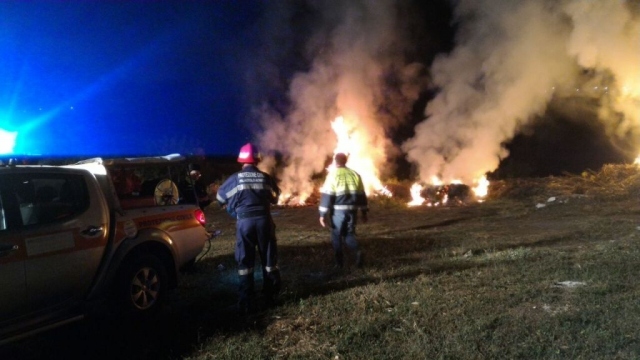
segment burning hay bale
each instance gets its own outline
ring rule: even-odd
[[[462,206],[486,199],[497,199],[504,198],[528,200],[532,199],[538,202],[544,202],[551,198],[558,198],[560,203],[569,198],[586,196],[594,198],[609,199],[632,196],[640,196],[640,168],[636,165],[606,165],[598,172],[586,171],[578,175],[552,176],[544,178],[535,178],[492,180],[489,185],[487,197],[476,195],[473,187],[459,183],[432,185],[411,184],[405,181],[394,181],[384,187],[391,193],[390,199],[405,203],[410,200],[409,206]],[[297,195],[281,197],[281,206],[314,206],[318,204],[319,198],[319,186],[315,186],[313,191],[302,203]],[[375,192],[369,197],[383,197]]]
[[[464,205],[476,200],[473,191],[468,185],[462,184],[449,184],[445,185],[438,185],[426,186],[421,192],[421,196],[426,199],[425,203],[430,206],[455,205]]]
[[[400,201],[404,201],[405,202],[411,200],[410,184],[401,182],[390,183],[385,185],[388,190],[392,195],[392,197]]]

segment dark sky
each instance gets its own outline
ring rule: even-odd
[[[284,99],[285,106],[273,106],[284,111],[292,73],[308,71],[309,61],[302,52],[310,34],[309,25],[314,10],[309,3],[289,1],[288,5],[294,4],[289,23],[280,25],[279,34],[265,34],[267,15],[276,3],[257,0],[173,1],[0,1],[0,131],[18,133],[13,153],[58,156],[158,155],[179,152],[185,154],[232,155],[255,134],[247,128],[255,124],[251,107],[261,98],[276,104]],[[527,134],[519,134],[506,146],[511,153],[496,172],[501,176],[534,176],[599,167],[602,163],[620,161],[620,157],[602,135],[602,129],[585,128],[550,110]],[[413,7],[418,13],[406,19],[413,21],[414,53],[406,54],[409,59],[429,65],[436,54],[452,51],[455,29],[451,24],[451,10],[447,0],[432,0]],[[424,105],[435,94],[428,92],[418,100],[405,127],[395,129],[390,135],[398,145],[413,135],[413,126],[424,119]],[[410,176],[411,169],[404,156],[397,156],[399,177]],[[263,58],[276,59],[277,72],[264,71],[259,64]],[[558,154],[576,154],[564,162],[558,161]]]
[[[250,30],[259,10],[258,3],[250,1],[89,1],[83,2],[49,1],[2,1],[0,8],[0,128],[18,133],[14,152],[46,155],[111,154],[161,154],[171,152],[198,152],[200,148],[208,154],[232,153],[248,139],[250,134],[242,125],[247,109],[242,100],[242,75],[239,71],[244,49],[252,47]]]

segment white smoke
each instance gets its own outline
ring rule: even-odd
[[[440,93],[425,107],[426,119],[415,128],[415,136],[402,145],[408,159],[418,166],[420,180],[426,181],[436,174],[446,181],[458,178],[468,183],[482,175],[497,168],[500,161],[508,155],[503,145],[534,117],[543,114],[552,96],[567,95],[567,89],[576,90],[570,95],[595,98],[599,101],[601,118],[612,136],[627,136],[629,131],[638,133],[640,100],[640,34],[635,2],[620,1],[460,0],[455,7],[455,20],[458,26],[455,49],[450,53],[437,58],[431,66],[431,76]],[[585,82],[584,70],[590,74]]]
[[[401,149],[417,168],[419,180],[427,182],[435,175],[447,183],[455,179],[469,184],[483,175],[496,169],[508,153],[504,146],[546,111],[550,103],[572,109],[584,100],[598,108],[597,113],[611,138],[640,143],[640,30],[638,1],[603,0],[452,0],[454,25],[456,30],[455,45],[449,53],[438,55],[430,66],[431,86],[438,91],[426,107],[424,120],[416,126],[413,137],[404,142]],[[401,1],[288,1],[270,2],[269,28],[279,30],[264,32],[273,42],[262,51],[276,63],[291,53],[303,54],[304,66],[293,60],[297,72],[290,76],[263,65],[255,70],[258,85],[272,79],[288,79],[287,93],[287,106],[270,102],[258,109],[261,127],[256,133],[262,149],[282,154],[279,176],[284,193],[312,194],[314,184],[309,179],[323,171],[327,160],[333,153],[337,140],[330,123],[339,115],[350,120],[357,134],[369,144],[366,156],[376,169],[393,171],[386,161],[399,153],[388,137],[389,131],[403,124],[420,92],[426,88],[422,66],[407,61],[404,54],[411,45],[407,40],[407,24],[416,24],[415,19],[400,18],[409,14]]]
[[[421,67],[414,64],[406,64],[403,55],[403,42],[397,37],[399,27],[395,1],[309,1],[307,11],[315,14],[309,21],[318,19],[318,23],[308,24],[312,30],[305,45],[308,56],[312,59],[308,70],[298,72],[293,76],[288,92],[290,106],[285,114],[267,105],[259,109],[262,128],[258,136],[260,148],[275,151],[283,155],[285,165],[278,175],[284,193],[299,193],[303,198],[312,193],[314,184],[309,180],[315,175],[322,172],[337,143],[337,139],[331,127],[331,122],[338,116],[342,116],[355,126],[352,130],[370,145],[367,156],[377,169],[383,169],[389,155],[395,151],[386,131],[399,123],[398,117],[406,113],[419,94],[424,81],[420,75]],[[392,89],[384,85],[387,78],[393,78],[399,85]],[[281,20],[287,24],[291,12],[279,11],[280,15],[285,14]],[[349,165],[357,170],[358,163],[350,161]]]
[[[627,131],[633,132],[635,137],[639,136],[640,114],[640,23],[637,2],[613,1],[577,1],[568,2],[564,9],[571,18],[573,26],[568,45],[568,51],[581,67],[595,70],[598,74],[597,81],[602,77],[613,78],[612,82],[595,81],[589,85],[589,90],[601,94],[602,104],[600,115],[612,136],[625,136]]]

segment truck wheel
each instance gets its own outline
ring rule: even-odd
[[[124,265],[118,280],[118,298],[123,308],[123,310],[131,314],[140,315],[150,315],[158,311],[162,306],[169,283],[167,271],[162,262],[155,255],[143,255],[129,260]]]

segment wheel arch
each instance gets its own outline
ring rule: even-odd
[[[165,265],[169,278],[170,288],[176,287],[178,274],[174,250],[171,245],[173,241],[165,232],[149,229],[144,229],[137,234],[135,238],[130,238],[125,240],[118,246],[113,258],[109,272],[109,283],[113,286],[119,272],[126,263],[132,259],[140,256],[144,254],[151,254],[157,256],[160,261]]]
[[[173,255],[168,246],[161,242],[157,241],[144,241],[131,248],[122,259],[118,268],[118,271],[125,264],[144,255],[154,255],[162,262],[167,272],[169,279],[169,288],[175,288],[177,285],[177,276],[178,276]]]

